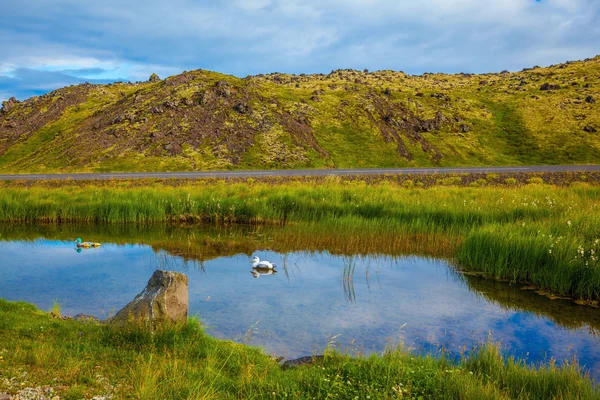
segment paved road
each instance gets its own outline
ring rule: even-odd
[[[187,172],[109,173],[83,173],[61,174],[0,174],[0,180],[28,180],[32,181],[41,180],[100,180],[123,179],[166,179],[170,178],[185,179],[210,178],[247,178],[271,176],[292,176],[363,175],[404,174],[410,175],[439,174],[484,173],[505,173],[548,172],[600,171],[600,165],[590,165],[574,166],[533,166],[509,167],[437,168],[408,168],[386,169],[324,169],[302,170],[271,170],[237,171]]]

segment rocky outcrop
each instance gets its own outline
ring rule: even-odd
[[[155,73],[153,73],[150,77],[148,81],[152,83],[155,83],[160,81],[161,80],[159,76]]]
[[[15,97],[12,97],[8,99],[10,100],[4,101],[2,103],[2,107],[0,110],[7,113],[11,111],[20,103]]]
[[[130,322],[144,322],[148,321],[157,322],[168,322],[166,321],[179,322],[186,321],[188,316],[188,279],[186,275],[179,273],[170,271],[156,270],[150,279],[146,288],[112,318],[111,322],[117,323]]]

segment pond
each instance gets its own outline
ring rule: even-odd
[[[43,310],[49,310],[55,300],[59,302],[65,315],[84,313],[104,318],[118,311],[142,290],[155,269],[166,269],[184,272],[189,278],[190,314],[198,316],[213,336],[260,346],[270,353],[291,358],[320,353],[330,344],[353,354],[378,352],[401,343],[416,350],[444,349],[457,354],[491,338],[502,342],[503,350],[534,363],[577,358],[596,379],[600,376],[600,339],[597,335],[600,328],[600,310],[575,304],[565,300],[552,300],[515,285],[462,275],[446,259],[423,255],[381,254],[376,249],[366,254],[342,254],[326,248],[305,250],[300,243],[290,247],[279,246],[271,240],[278,228],[139,227],[74,226],[0,225],[0,297],[13,301],[22,300],[33,303]],[[255,277],[249,261],[252,254],[277,264],[276,274]],[[102,247],[77,251],[73,241],[77,237],[102,242]]]

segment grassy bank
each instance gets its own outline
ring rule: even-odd
[[[205,334],[200,324],[192,319],[185,325],[165,327],[153,333],[143,328],[122,328],[58,319],[25,303],[13,303],[0,300],[0,374],[0,391],[12,394],[38,392],[67,399],[111,395],[115,398],[168,399],[257,398],[374,398],[521,399],[595,399],[600,397],[589,379],[581,376],[581,371],[575,363],[559,366],[552,364],[535,368],[501,356],[496,346],[489,344],[481,346],[459,360],[453,361],[444,356],[416,356],[399,349],[392,349],[379,356],[353,358],[332,352],[316,364],[284,371],[271,357],[252,347],[214,339]]]
[[[295,182],[276,185],[256,182],[227,184],[223,182],[196,185],[168,186],[159,184],[130,187],[127,182],[114,183],[112,187],[104,185],[64,185],[53,188],[42,185],[27,187],[5,185],[0,193],[0,221],[13,222],[43,221],[54,222],[124,223],[193,222],[259,224],[284,224],[294,227],[299,240],[309,242],[321,236],[341,247],[360,243],[366,248],[365,241],[386,243],[390,250],[399,245],[397,238],[444,237],[444,241],[432,240],[432,256],[437,250],[456,257],[460,266],[501,278],[530,283],[560,295],[590,301],[600,300],[600,269],[598,263],[600,214],[597,207],[600,196],[600,187],[579,184],[563,187],[534,183],[517,186],[511,182],[500,186],[468,187],[436,186],[425,189],[413,188],[387,181],[369,185],[361,181],[343,181],[330,179],[318,184]]]

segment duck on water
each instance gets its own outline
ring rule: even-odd
[[[254,256],[251,260],[252,264],[253,262],[252,268],[258,269],[259,268],[273,269],[277,266],[268,261],[262,261],[256,256]]]

